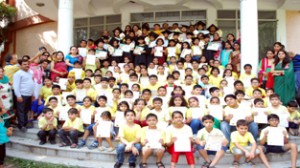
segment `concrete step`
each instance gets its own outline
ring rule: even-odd
[[[95,161],[87,160],[88,161],[61,157],[44,155],[40,155],[26,152],[13,149],[8,147],[7,150],[7,156],[17,158],[34,161],[39,162],[49,163],[63,165],[67,166],[71,166],[83,168],[109,168],[113,167],[114,163],[114,162]],[[291,161],[283,161],[281,162],[271,162],[271,167],[278,168],[289,168],[290,162]],[[218,168],[232,168],[234,167],[230,164],[220,164],[219,163]],[[185,164],[179,164],[178,163],[177,168],[183,168],[188,166]],[[264,168],[264,165],[260,163],[257,163],[256,168]],[[148,168],[155,168],[157,167],[149,162],[148,163]],[[239,168],[249,168],[249,166],[245,164],[241,164]],[[165,167],[170,167],[169,162],[165,162]],[[122,167],[123,168],[128,168],[128,164],[125,163]],[[300,160],[298,160],[298,165],[296,166],[300,166]],[[198,167],[198,165],[195,166]]]
[[[94,150],[90,150],[85,147],[80,149],[72,149],[68,147],[60,147],[57,145],[53,145],[47,144],[43,145],[39,145],[37,140],[26,138],[12,136],[7,146],[12,149],[21,151],[33,154],[50,156],[61,157],[86,161],[90,160],[93,161],[98,161],[115,162],[116,158],[116,152],[101,152],[96,149]],[[282,154],[268,154],[268,157],[271,162],[278,161],[283,161],[290,160],[290,153],[289,152]],[[219,164],[231,164],[233,160],[233,155],[227,152],[221,160]],[[202,164],[203,160],[196,151],[194,155],[197,164]],[[164,160],[165,163],[169,163],[171,159],[170,155],[167,153],[165,153]],[[179,160],[180,165],[186,163],[185,157],[183,155]],[[155,163],[155,156],[149,158],[149,163]],[[254,162],[259,163],[260,162],[258,158]],[[128,160],[128,155],[126,155],[125,160]],[[243,160],[245,159],[240,159]]]

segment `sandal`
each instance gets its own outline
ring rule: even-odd
[[[59,145],[59,147],[63,147],[70,146],[70,144],[67,144],[63,143]]]
[[[157,162],[156,164],[158,168],[165,168],[164,164],[161,162]]]
[[[245,161],[247,165],[251,166],[255,166],[256,164],[254,162],[250,161]]]
[[[239,166],[239,162],[237,161],[233,161],[232,165],[236,167],[238,167]]]
[[[201,167],[204,168],[209,168],[209,167],[212,162],[212,161],[207,162],[205,161],[202,165]]]
[[[72,148],[77,148],[77,144],[73,144],[69,147]]]
[[[139,167],[142,168],[147,168],[147,163],[140,163]]]

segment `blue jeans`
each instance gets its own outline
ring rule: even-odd
[[[225,136],[228,141],[229,142],[230,142],[230,138],[231,132],[236,131],[236,127],[234,126],[230,126],[228,122],[226,121],[222,121],[220,127],[221,130]],[[249,123],[248,127],[248,131],[252,134],[255,140],[257,140],[258,136],[258,125],[254,122],[250,122],[252,123]]]
[[[197,119],[192,119],[191,123],[190,121],[190,126],[192,129],[193,134],[197,134],[198,130],[199,130],[203,128],[203,124],[202,124],[201,120]]]
[[[300,87],[300,71],[295,71],[294,73],[295,81],[296,91],[298,91]]]
[[[118,144],[117,149],[116,147],[117,157],[117,161],[118,163],[122,163],[123,165],[124,161],[124,157],[126,145],[124,144]],[[130,154],[128,161],[130,163],[135,163],[137,159],[137,155],[136,157],[131,151]],[[141,144],[137,143],[133,145],[135,146],[134,147],[138,150],[140,155],[141,155],[141,151],[142,147]]]
[[[40,105],[38,105],[38,99],[36,99],[36,100],[32,102],[31,107],[31,109],[34,113],[39,115],[40,114],[41,114],[44,108],[44,104],[45,102],[46,101],[42,100],[43,103]]]

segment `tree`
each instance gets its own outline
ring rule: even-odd
[[[15,7],[10,6],[3,1],[3,2],[0,3],[0,44],[1,46],[3,42],[6,42],[6,38],[8,32],[7,28],[9,24],[12,20],[16,14],[16,10],[17,11]]]

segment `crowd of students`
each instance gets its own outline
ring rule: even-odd
[[[0,85],[9,88],[2,92],[0,91],[2,120],[0,127],[1,138],[11,134],[12,128],[5,129],[13,115],[15,104],[18,128],[25,133],[32,120],[38,119],[40,146],[48,142],[55,145],[57,133],[61,141],[60,147],[82,148],[86,145],[87,139],[91,134],[95,139],[87,148],[117,153],[117,161],[114,167],[119,168],[124,162],[124,154],[129,153],[129,167],[136,167],[137,157],[141,157],[139,167],[147,168],[147,160],[153,152],[156,156],[156,164],[158,168],[165,167],[162,161],[166,150],[171,156],[171,168],[175,167],[180,155],[185,154],[189,166],[195,168],[194,151],[198,151],[204,160],[202,167],[215,167],[228,148],[234,157],[233,165],[239,167],[240,159],[243,155],[247,164],[254,166],[253,158],[259,157],[266,167],[270,167],[265,153],[283,153],[291,149],[291,166],[295,168],[298,154],[297,145],[289,142],[287,137],[300,135],[300,114],[297,110],[298,104],[294,101],[296,90],[292,61],[281,43],[276,42],[261,61],[258,74],[252,74],[252,64],[240,65],[240,40],[236,40],[234,34],[228,34],[224,42],[221,38],[220,29],[213,24],[205,30],[205,23],[200,21],[195,25],[179,27],[176,23],[169,27],[166,22],[161,28],[159,24],[155,24],[151,32],[148,24],[144,24],[141,30],[138,25],[126,26],[124,33],[120,28],[115,28],[111,37],[106,30],[98,40],[81,40],[79,47],[71,46],[69,54],[65,56],[63,52],[57,51],[50,54],[45,47],[41,47],[36,55],[32,57],[25,55],[18,61],[17,55],[11,54],[6,55],[6,66],[0,69]],[[6,140],[0,138],[1,150],[5,151]],[[216,154],[212,161],[207,155]],[[108,147],[103,146],[103,140],[107,141]],[[0,166],[3,163],[4,154],[1,158]],[[118,142],[116,147],[114,142]]]

